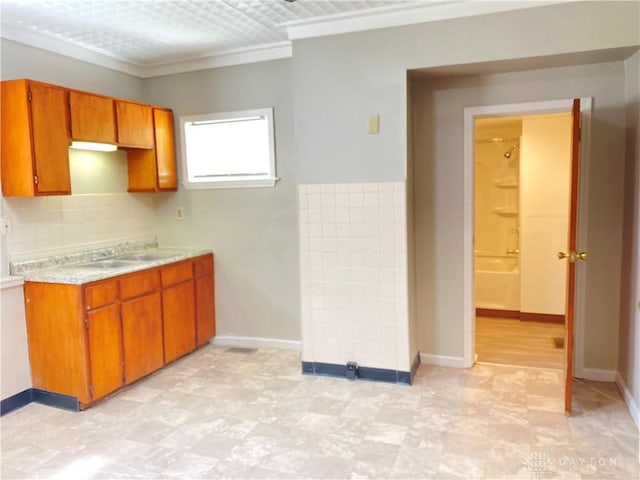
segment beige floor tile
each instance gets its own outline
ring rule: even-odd
[[[468,370],[421,365],[412,387],[300,375],[300,356],[296,352],[262,349],[247,353],[230,352],[226,347],[208,346],[84,411],[73,414],[34,403],[0,418],[2,478],[220,478],[241,479],[264,478],[398,478],[415,479],[480,478],[492,479],[579,478],[638,479],[638,432],[615,385],[601,382],[576,381],[573,417],[566,418],[562,410],[562,380],[557,371],[492,365],[477,365]]]

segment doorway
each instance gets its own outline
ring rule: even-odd
[[[474,197],[475,335],[476,359],[478,363],[502,364],[563,370],[564,364],[564,329],[566,266],[556,258],[556,253],[565,249],[568,236],[571,174],[572,119],[571,112],[501,117],[476,117],[474,124],[474,162],[475,166]]]
[[[586,249],[587,239],[586,219],[588,193],[586,188],[588,184],[590,123],[592,106],[592,98],[576,98],[564,100],[483,107],[469,107],[464,109],[464,212],[463,219],[464,227],[463,260],[464,275],[463,292],[464,334],[464,360],[467,365],[472,366],[476,360],[475,341],[476,324],[475,319],[474,197],[475,167],[474,161],[475,147],[475,122],[477,118],[490,117],[521,116],[572,112],[571,187],[569,233],[566,252],[557,252],[558,259],[566,259],[567,283],[565,289],[567,306],[565,327],[564,410],[567,415],[571,414],[571,401],[572,381],[575,376],[581,377],[583,370],[585,287],[587,270],[586,266],[576,270],[575,261],[586,259],[586,252],[577,252],[577,244]]]

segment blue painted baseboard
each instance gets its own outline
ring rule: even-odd
[[[33,401],[32,392],[33,389],[30,388],[5,399],[0,402],[0,417],[15,410],[27,405]]]
[[[358,379],[408,385],[411,385],[415,374],[420,362],[418,353],[412,365],[411,371],[401,371],[360,366],[357,368],[356,375]],[[346,365],[342,365],[317,362],[308,362],[302,361],[302,373],[306,374],[328,376],[334,377],[347,378],[347,369]]]
[[[80,411],[79,403],[76,397],[38,389],[31,388],[0,401],[0,417],[15,410],[23,407],[33,402],[42,404],[66,410],[75,411]]]

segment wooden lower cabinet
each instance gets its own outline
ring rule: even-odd
[[[81,404],[90,404],[93,399],[89,390],[90,384],[89,355],[82,296],[82,290],[78,285],[57,284],[37,282],[25,282],[25,295],[26,317],[32,384],[34,388],[75,396]]]
[[[76,397],[82,410],[120,388],[141,378],[203,345],[215,334],[215,313],[213,296],[213,255],[207,255],[193,259],[82,285],[61,284],[26,281],[25,288],[26,317],[32,380],[34,388]]]
[[[123,371],[122,332],[120,326],[120,318],[119,305],[114,303],[86,313],[90,372],[90,393],[93,398],[101,398],[118,389],[124,385]]]
[[[213,270],[213,255],[208,255],[194,262],[195,284],[196,314],[196,342],[199,347],[205,345],[209,340],[215,336],[215,318],[214,287],[215,289]]]
[[[164,342],[165,363],[169,363],[196,349],[195,299],[194,280],[190,280],[179,284],[163,288],[162,297]]]
[[[122,330],[124,354],[124,364],[125,382],[129,384],[164,366],[162,318],[161,293],[157,292],[152,294],[122,302]]]

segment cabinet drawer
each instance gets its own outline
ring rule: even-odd
[[[86,287],[84,292],[85,304],[87,310],[89,310],[113,303],[118,299],[118,286],[115,280],[92,285]]]
[[[121,299],[124,300],[132,298],[156,291],[160,288],[160,282],[158,269],[151,270],[125,276],[120,279],[120,285]]]
[[[162,268],[161,273],[163,287],[176,284],[191,279],[193,276],[193,271],[192,262],[184,262]]]
[[[194,268],[195,276],[200,276],[208,274],[213,271],[213,257],[209,255],[205,256],[205,257],[198,259],[194,262]]]

